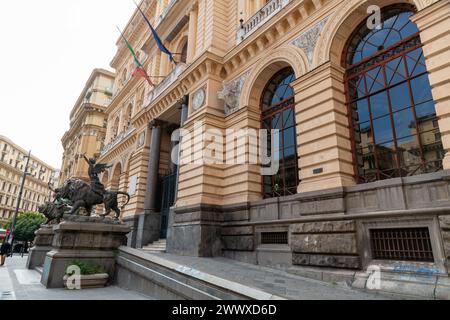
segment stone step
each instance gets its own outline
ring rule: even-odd
[[[185,299],[191,300],[283,300],[283,298],[256,288],[251,287],[190,268],[165,259],[163,254],[152,254],[147,251],[134,249],[126,247],[120,247],[117,259],[117,275],[115,281],[119,287],[130,290],[138,291],[144,294],[152,293],[152,297],[161,300]]]
[[[164,253],[166,250],[166,248],[144,248],[141,250],[148,252],[159,252]]]

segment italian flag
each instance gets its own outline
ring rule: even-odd
[[[136,68],[132,75],[134,77],[141,77],[146,79],[150,86],[155,86],[153,82],[151,80],[143,66],[140,62],[135,52],[135,51],[122,32],[118,27],[119,31],[128,48],[132,54],[133,55],[134,61],[137,67]]]

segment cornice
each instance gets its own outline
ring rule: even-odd
[[[137,140],[137,134],[136,132],[125,138],[125,139],[109,150],[105,154],[101,155],[98,161],[103,162],[109,162],[115,159],[120,155],[126,151],[132,146],[134,145]]]
[[[114,82],[115,77],[115,73],[104,69],[102,69],[96,68],[98,69],[94,69],[86,82],[84,87],[79,96],[74,106],[71,111],[70,116],[70,118],[72,118],[79,107],[79,106],[83,104],[83,100],[86,96],[86,94],[89,89],[92,85],[96,78],[102,76],[102,75],[108,78]],[[99,88],[93,88],[94,90],[101,91]]]
[[[135,127],[141,127],[152,120],[157,118],[165,111],[174,104],[183,98],[183,97],[189,90],[192,87],[198,83],[207,76],[214,76],[219,78],[222,69],[221,66],[220,59],[217,55],[207,52],[206,52],[201,56],[192,64],[187,66],[177,79],[146,107],[133,117],[132,122]]]
[[[23,171],[20,170],[2,161],[0,161],[0,167],[4,168],[5,170],[13,172],[18,175],[21,176],[23,176]],[[48,182],[49,181],[44,181],[37,178],[31,175],[27,175],[27,179],[30,180],[35,183],[39,184],[43,186],[47,186]],[[56,171],[57,170],[50,170],[52,173]]]
[[[4,141],[7,144],[13,147],[18,150],[25,155],[29,154],[28,153],[28,151],[27,151],[21,147],[5,136],[1,135],[0,136],[0,141]],[[31,157],[32,160],[39,163],[40,164],[47,169],[53,172],[56,172],[57,170],[40,159],[32,154]]]

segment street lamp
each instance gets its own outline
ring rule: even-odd
[[[30,173],[26,172],[28,171],[29,162],[31,157],[31,149],[28,154],[28,155],[23,157],[22,160],[25,158],[27,159],[23,174],[21,185],[17,201],[16,207],[12,220],[10,232],[8,239],[8,241],[12,239],[11,244],[11,248],[13,248],[13,244],[14,240],[13,234],[15,229],[17,217],[19,210],[23,192],[24,187],[26,179],[26,176],[30,174]]]

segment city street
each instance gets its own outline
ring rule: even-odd
[[[124,290],[114,286],[97,289],[74,290],[58,289],[46,289],[40,282],[40,275],[38,271],[26,269],[27,256],[22,257],[16,254],[13,258],[7,258],[5,266],[0,267],[0,300],[148,300],[149,298],[134,292]]]

